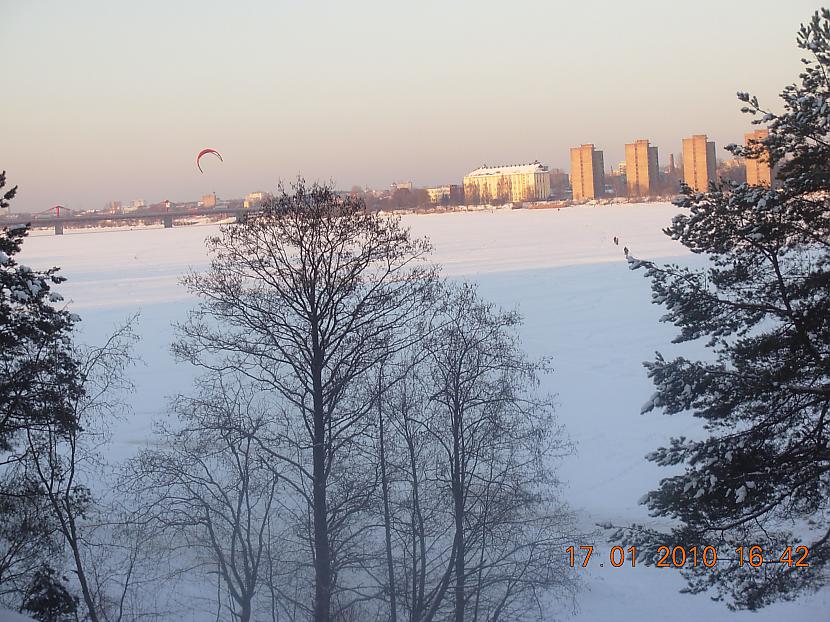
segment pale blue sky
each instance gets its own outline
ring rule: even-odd
[[[37,211],[58,203],[75,208],[100,208],[107,200],[189,200],[214,190],[222,197],[237,197],[302,173],[309,179],[332,179],[343,189],[355,184],[385,187],[395,179],[411,179],[420,185],[459,182],[464,173],[480,165],[539,160],[553,167],[568,168],[568,147],[590,141],[605,151],[607,165],[622,160],[624,143],[645,136],[660,148],[661,164],[691,133],[707,133],[719,146],[740,140],[749,125],[734,96],[736,90],[749,90],[776,107],[780,88],[796,79],[800,66],[794,33],[819,5],[807,0],[690,0],[441,2],[349,1],[72,1],[0,0],[0,53],[5,71],[0,111],[0,166],[21,189],[13,208]],[[192,162],[197,151],[206,145],[221,150],[226,162],[208,163],[202,176]]]

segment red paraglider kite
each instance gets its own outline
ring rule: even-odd
[[[200,151],[196,158],[196,162],[197,166],[201,173],[204,172],[200,165],[200,159],[205,155],[209,153],[215,154],[219,159],[220,161],[224,161],[220,153],[214,149],[210,148],[207,148]]]

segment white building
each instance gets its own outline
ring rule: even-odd
[[[146,207],[146,202],[142,199],[133,199],[130,204],[123,207],[123,212],[133,212]]]
[[[456,184],[444,185],[446,186],[431,187],[425,188],[430,202],[434,204],[453,203],[460,203],[464,200],[463,188]]]
[[[410,179],[409,181],[393,182],[390,187],[392,192],[396,190],[407,190],[412,191],[414,188],[413,182]]]
[[[252,192],[246,195],[243,202],[243,207],[247,209],[248,208],[261,205],[270,197],[269,193],[260,191],[256,192]]]
[[[489,167],[485,165],[467,174],[463,180],[465,197],[468,203],[488,203],[494,200],[516,202],[542,200],[547,199],[550,194],[550,173],[547,167],[536,161],[529,164],[508,165]]]

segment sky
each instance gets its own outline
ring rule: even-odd
[[[568,170],[570,146],[591,142],[604,151],[606,167],[624,159],[624,143],[646,137],[659,147],[661,164],[680,150],[682,137],[705,132],[719,147],[739,141],[750,126],[735,97],[735,91],[750,91],[774,109],[779,109],[778,92],[797,79],[802,52],[794,46],[797,29],[819,5],[807,0],[678,0],[418,1],[285,0],[222,2],[208,1],[0,0],[0,58],[4,59],[0,112],[0,168],[19,189],[12,211],[39,211],[58,204],[77,209],[100,209],[110,200],[187,201],[215,191],[220,198],[239,197],[296,178],[331,181],[340,189],[358,185],[384,189],[395,180],[411,180],[422,186],[460,182],[465,173],[483,164],[541,163]],[[220,150],[225,160],[205,162],[203,175],[195,168],[194,155],[205,146]]]

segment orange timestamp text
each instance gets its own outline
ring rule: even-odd
[[[809,548],[805,546],[787,546],[780,554],[765,552],[762,546],[755,545],[747,547],[743,546],[735,548],[735,556],[722,560],[736,563],[741,567],[746,565],[755,568],[768,564],[783,564],[793,568],[809,567]],[[658,546],[657,557],[654,566],[666,568],[680,568],[695,567],[714,568],[719,562],[718,550],[712,546],[678,546]],[[608,553],[608,561],[612,567],[637,567],[637,549],[634,545],[629,547],[613,546]],[[587,567],[594,556],[594,547],[590,545],[581,545],[577,547],[571,545],[565,549],[570,567]],[[604,561],[598,562],[601,567],[605,565]]]

